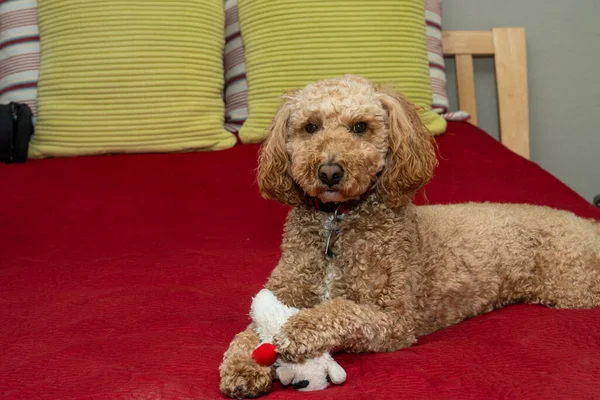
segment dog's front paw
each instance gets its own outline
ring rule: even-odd
[[[220,389],[223,394],[229,397],[237,399],[244,398],[252,398],[257,397],[270,391],[273,378],[273,368],[258,365],[253,360],[241,359],[231,359],[225,361],[220,368]]]
[[[308,359],[319,357],[328,350],[324,344],[327,343],[327,332],[320,331],[312,329],[298,314],[291,317],[286,324],[283,325],[280,332],[274,336],[274,343],[281,358],[287,362],[298,363]]]

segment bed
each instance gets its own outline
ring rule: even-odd
[[[241,145],[222,152],[88,157],[36,160],[20,165],[0,166],[0,321],[0,397],[4,399],[205,399],[220,398],[217,368],[231,338],[246,326],[251,298],[261,287],[278,259],[282,225],[288,208],[260,198],[255,181],[257,145]],[[268,398],[361,399],[517,398],[521,399],[600,398],[600,310],[556,310],[539,306],[513,305],[421,338],[417,345],[395,353],[336,356],[349,375],[346,384],[308,395],[275,385]],[[450,122],[446,133],[438,138],[440,164],[430,185],[416,197],[418,204],[475,201],[522,202],[568,209],[579,215],[600,220],[600,211],[528,159],[528,134],[521,115],[518,133],[510,125],[502,124],[502,144],[469,122]],[[468,46],[454,47],[444,42],[449,54],[466,55]],[[475,35],[445,33],[466,44]],[[524,91],[513,74],[511,96]],[[505,119],[512,108],[500,107]],[[496,32],[483,35],[491,39],[494,47]],[[461,99],[470,91],[462,84]],[[469,65],[468,56],[458,63]]]

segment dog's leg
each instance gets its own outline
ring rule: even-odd
[[[344,350],[352,352],[375,352],[394,351],[414,344],[416,339],[413,321],[406,318],[401,315],[383,310],[373,305],[358,304],[349,300],[337,298],[308,309],[304,309],[290,317],[274,340],[281,358],[291,362],[300,362],[306,359],[318,357],[324,353],[339,350]]]
[[[533,302],[537,302],[560,308],[591,308],[600,306],[600,235],[596,234],[600,225],[579,219],[566,218],[561,231],[558,231],[552,239],[539,249],[536,259],[536,271],[531,298]]]
[[[545,269],[541,274],[540,282],[533,298],[533,302],[537,302],[558,308],[591,308],[600,306],[600,255],[584,257],[567,263],[558,261],[553,264],[548,263]]]
[[[219,369],[220,375],[220,389],[223,394],[229,397],[238,398],[256,397],[266,392],[270,391],[274,373],[273,368],[258,365],[252,358],[251,354],[254,349],[259,343],[259,339],[252,324],[247,329],[236,336],[225,353],[222,363]]]

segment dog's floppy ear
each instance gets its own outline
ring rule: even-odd
[[[431,179],[437,160],[435,153],[433,136],[424,125],[419,116],[416,108],[410,101],[400,94],[387,88],[378,88],[380,99],[387,112],[387,120],[389,132],[389,147],[386,164],[377,183],[377,191],[388,206],[392,208],[396,208],[412,198],[416,190],[423,186]]]
[[[284,102],[277,112],[268,130],[266,138],[261,147],[259,159],[258,174],[257,178],[260,191],[263,197],[267,199],[272,199],[288,205],[296,205],[300,203],[301,199],[298,188],[291,176],[290,171],[290,162],[288,153],[286,147],[288,132],[288,122],[290,115],[290,110],[288,105]]]

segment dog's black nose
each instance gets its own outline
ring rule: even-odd
[[[297,389],[301,389],[305,388],[309,385],[309,381],[307,380],[303,380],[298,382],[297,382],[293,384],[293,388],[297,390]]]
[[[344,174],[342,167],[338,164],[333,163],[329,163],[320,166],[318,172],[320,181],[324,184],[328,186],[332,186],[340,182]]]

